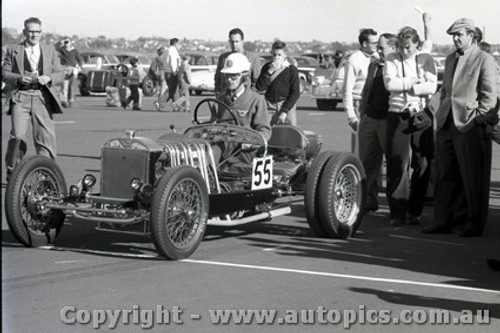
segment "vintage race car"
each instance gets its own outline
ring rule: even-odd
[[[94,175],[86,173],[78,184],[67,187],[62,171],[54,161],[42,156],[34,156],[24,159],[14,170],[6,191],[6,216],[11,233],[25,246],[40,246],[52,243],[63,227],[66,216],[72,216],[75,222],[88,221],[97,222],[97,229],[150,236],[159,253],[172,260],[189,257],[198,247],[208,225],[229,227],[251,222],[262,221],[291,212],[291,196],[303,195],[307,221],[313,232],[320,237],[347,238],[354,234],[362,221],[365,197],[365,174],[359,159],[350,152],[321,151],[322,142],[318,134],[287,125],[273,126],[271,138],[267,142],[258,132],[235,125],[236,117],[227,106],[213,99],[204,99],[195,107],[194,116],[195,123],[181,134],[174,131],[154,140],[137,136],[130,130],[125,137],[112,138],[104,144],[101,150],[101,177],[99,186]],[[224,154],[218,161],[213,151],[222,144],[230,143],[236,148],[227,159]],[[227,162],[244,150],[254,156],[251,164]],[[232,118],[214,121],[217,108],[227,108]]]

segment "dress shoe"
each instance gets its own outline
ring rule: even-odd
[[[139,107],[133,107],[133,110],[137,110],[138,111],[143,110]]]
[[[422,232],[425,234],[451,234],[452,232],[452,228],[450,227],[439,225],[433,225],[422,228]]]
[[[459,235],[459,236],[464,237],[477,237],[482,236],[482,232],[483,232],[482,228],[472,226],[468,225],[470,226],[466,226],[460,230]]]
[[[500,271],[500,260],[490,259],[488,259],[487,262],[488,266],[493,270],[498,271]]]
[[[412,215],[410,214],[408,218],[408,224],[411,225],[419,225],[420,223],[420,221],[421,217],[419,216]]]
[[[398,218],[394,218],[390,220],[390,225],[393,226],[402,226],[403,224],[403,219]]]
[[[367,206],[365,207],[365,211],[366,213],[375,212],[379,209],[378,206],[372,205],[371,206]]]

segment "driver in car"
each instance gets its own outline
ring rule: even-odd
[[[245,77],[249,75],[251,66],[246,56],[240,53],[231,53],[225,60],[223,69],[221,71],[223,78],[226,82],[227,90],[217,96],[217,100],[227,105],[236,118],[237,125],[255,130],[260,133],[266,142],[270,139],[271,133],[270,119],[264,96],[260,95],[245,84]],[[248,146],[244,144],[239,147],[242,151],[234,155],[236,147],[229,142],[224,142],[223,153],[222,160],[226,159],[232,155],[241,162],[250,164],[254,155],[254,151]],[[228,113],[229,111],[224,108],[219,108],[216,115],[217,121],[226,121],[232,118]],[[218,155],[215,151],[213,155]]]

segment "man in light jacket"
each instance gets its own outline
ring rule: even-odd
[[[488,210],[492,147],[491,135],[493,126],[498,120],[496,105],[497,101],[497,92],[495,84],[496,66],[494,59],[491,55],[480,50],[474,41],[475,33],[475,24],[471,19],[463,18],[454,22],[446,32],[452,36],[456,50],[446,58],[440,105],[435,115],[436,121],[436,176],[434,200],[434,219],[433,224],[423,229],[423,233],[451,233],[454,226],[458,224],[465,224],[459,235],[467,238],[481,236],[487,219]]]

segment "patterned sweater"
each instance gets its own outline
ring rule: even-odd
[[[229,107],[237,119],[238,125],[244,127],[253,129],[261,133],[266,140],[269,140],[271,133],[270,119],[266,104],[264,97],[247,87],[246,87],[243,93],[233,101],[232,100],[228,92],[223,93],[217,96],[217,99],[221,101]],[[220,107],[217,117],[220,119],[226,119],[231,116],[225,114],[227,111]]]

